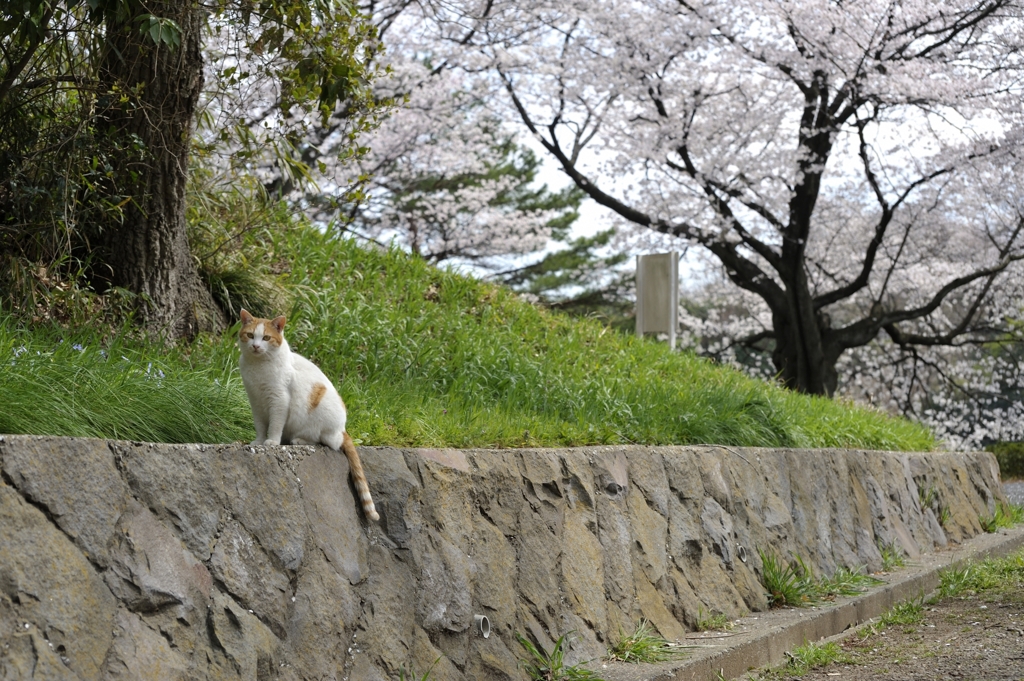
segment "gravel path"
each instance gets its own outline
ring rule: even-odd
[[[1004,482],[1003,489],[1008,501],[1015,504],[1024,505],[1024,481],[1017,480],[1017,481]]]

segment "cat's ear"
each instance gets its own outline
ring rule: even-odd
[[[277,329],[278,333],[282,333],[286,322],[285,316],[279,316],[272,320],[271,324]]]
[[[247,311],[243,307],[240,311],[240,319],[243,325],[247,325],[254,320],[253,316]]]

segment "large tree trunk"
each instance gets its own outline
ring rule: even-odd
[[[788,315],[773,315],[775,342],[772,359],[780,379],[787,388],[809,394],[832,396],[837,388],[838,382],[838,374],[836,364],[840,353],[823,346],[820,339],[821,330],[807,327],[791,321]]]
[[[809,394],[832,396],[838,385],[837,361],[842,353],[842,349],[830,328],[828,317],[814,309],[812,297],[802,276],[787,287],[785,299],[786,308],[773,310],[773,327],[775,343],[772,359],[781,381],[790,389]]]
[[[123,22],[109,21],[107,27],[108,44],[101,68],[101,80],[110,95],[99,113],[115,151],[114,157],[124,160],[114,168],[110,186],[114,195],[132,198],[123,207],[121,219],[108,221],[99,233],[99,252],[111,283],[138,294],[148,327],[172,338],[190,338],[198,332],[223,328],[226,320],[199,277],[186,237],[185,198],[188,160],[193,121],[203,82],[203,66],[200,45],[203,17],[197,0],[158,0],[144,6],[129,1],[133,16]],[[180,46],[174,48],[157,43],[140,31],[139,15],[146,13],[173,20],[181,27]]]

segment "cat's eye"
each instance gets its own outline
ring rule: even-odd
[[[272,338],[268,335],[264,335],[263,337],[263,341],[268,341]]]
[[[247,338],[251,339],[254,337],[253,333],[249,332],[247,332],[246,335]]]

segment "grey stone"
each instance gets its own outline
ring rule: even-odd
[[[0,654],[0,673],[5,680],[28,679],[43,681],[80,681],[81,677],[73,671],[61,658],[61,653],[54,651],[52,642],[48,641],[36,628],[30,628],[17,634]]]
[[[722,612],[729,617],[766,608],[758,550],[773,550],[786,559],[798,555],[819,575],[842,566],[880,568],[879,544],[894,543],[913,556],[980,533],[979,519],[1003,499],[993,457],[985,453],[898,454],[881,452],[780,450],[709,447],[599,447],[562,450],[411,450],[360,448],[382,523],[368,523],[355,503],[345,458],[321,447],[175,446],[6,435],[0,457],[0,678],[329,679],[379,681],[432,668],[432,680],[524,679],[517,631],[549,651],[557,638],[574,630],[566,661],[594,658],[644,616],[666,637],[679,638],[703,616]],[[485,640],[472,627],[474,613],[491,618],[491,637]],[[936,489],[935,507],[921,509],[919,488]]]
[[[40,438],[24,442],[25,446],[13,447],[0,443],[0,448],[4,449],[3,470],[22,494],[32,501],[45,507],[57,526],[77,543],[88,558],[103,569],[109,562],[107,544],[113,533],[114,525],[127,506],[129,497],[128,490],[114,463],[114,456],[106,441],[95,439]]]
[[[300,492],[301,476],[292,477],[287,468],[279,464],[275,458],[260,456],[243,448],[223,448],[217,450],[215,458],[215,472],[226,499],[226,505],[231,513],[249,532],[258,537],[264,550],[284,568],[291,571],[297,570],[304,556],[306,528],[305,507]]]
[[[168,609],[173,610],[176,618],[196,624],[204,617],[211,594],[212,579],[207,568],[189,552],[178,537],[147,508],[133,501],[118,523],[115,540],[111,546],[111,566],[105,575],[107,586],[133,612],[150,613]]]
[[[112,637],[112,626],[116,602],[93,567],[82,553],[42,512],[31,505],[14,489],[0,481],[0,595],[9,629],[14,624],[11,640],[19,644],[9,649],[0,648],[0,665],[42,674],[42,669],[68,669],[82,679],[97,679]],[[67,660],[58,666],[53,664],[61,655]],[[13,673],[8,678],[21,678]]]
[[[215,474],[215,448],[203,449],[181,448],[171,453],[164,447],[135,446],[124,443],[113,443],[112,446],[123,463],[127,483],[138,500],[152,510],[163,520],[175,528],[191,552],[199,559],[206,560],[211,555],[220,523],[227,503],[227,492],[219,487],[219,476]]]
[[[319,678],[327,670],[339,670],[343,668],[348,657],[347,648],[361,643],[356,627],[363,613],[359,598],[348,579],[338,573],[334,566],[317,550],[308,551],[296,579],[296,588],[289,612],[289,619],[280,656],[303,679]]]
[[[240,679],[270,678],[279,665],[275,663],[274,651],[278,648],[279,642],[270,630],[251,613],[237,604],[233,599],[215,589],[210,610],[210,630],[212,642],[224,655],[230,663],[229,670]]]
[[[297,472],[303,481],[302,495],[307,519],[317,530],[313,535],[316,544],[335,568],[353,584],[361,582],[367,574],[367,541],[361,530],[360,509],[349,483],[349,465],[345,456],[329,451],[321,451],[298,464]]]
[[[210,560],[210,569],[214,577],[222,582],[241,604],[252,611],[263,620],[279,635],[283,636],[292,591],[288,576],[276,568],[255,538],[236,521],[228,521],[222,531]]]
[[[420,624],[426,631],[434,633],[467,631],[472,621],[470,584],[471,580],[469,560],[461,551],[443,537],[431,532],[414,543],[414,552],[419,570],[418,574],[419,596],[417,610],[417,617]]]
[[[106,680],[122,679],[129,681],[140,679],[158,679],[162,681],[177,681],[189,678],[189,662],[172,648],[162,635],[145,624],[141,617],[123,608],[119,608],[115,616],[113,640],[105,661],[102,678]]]

